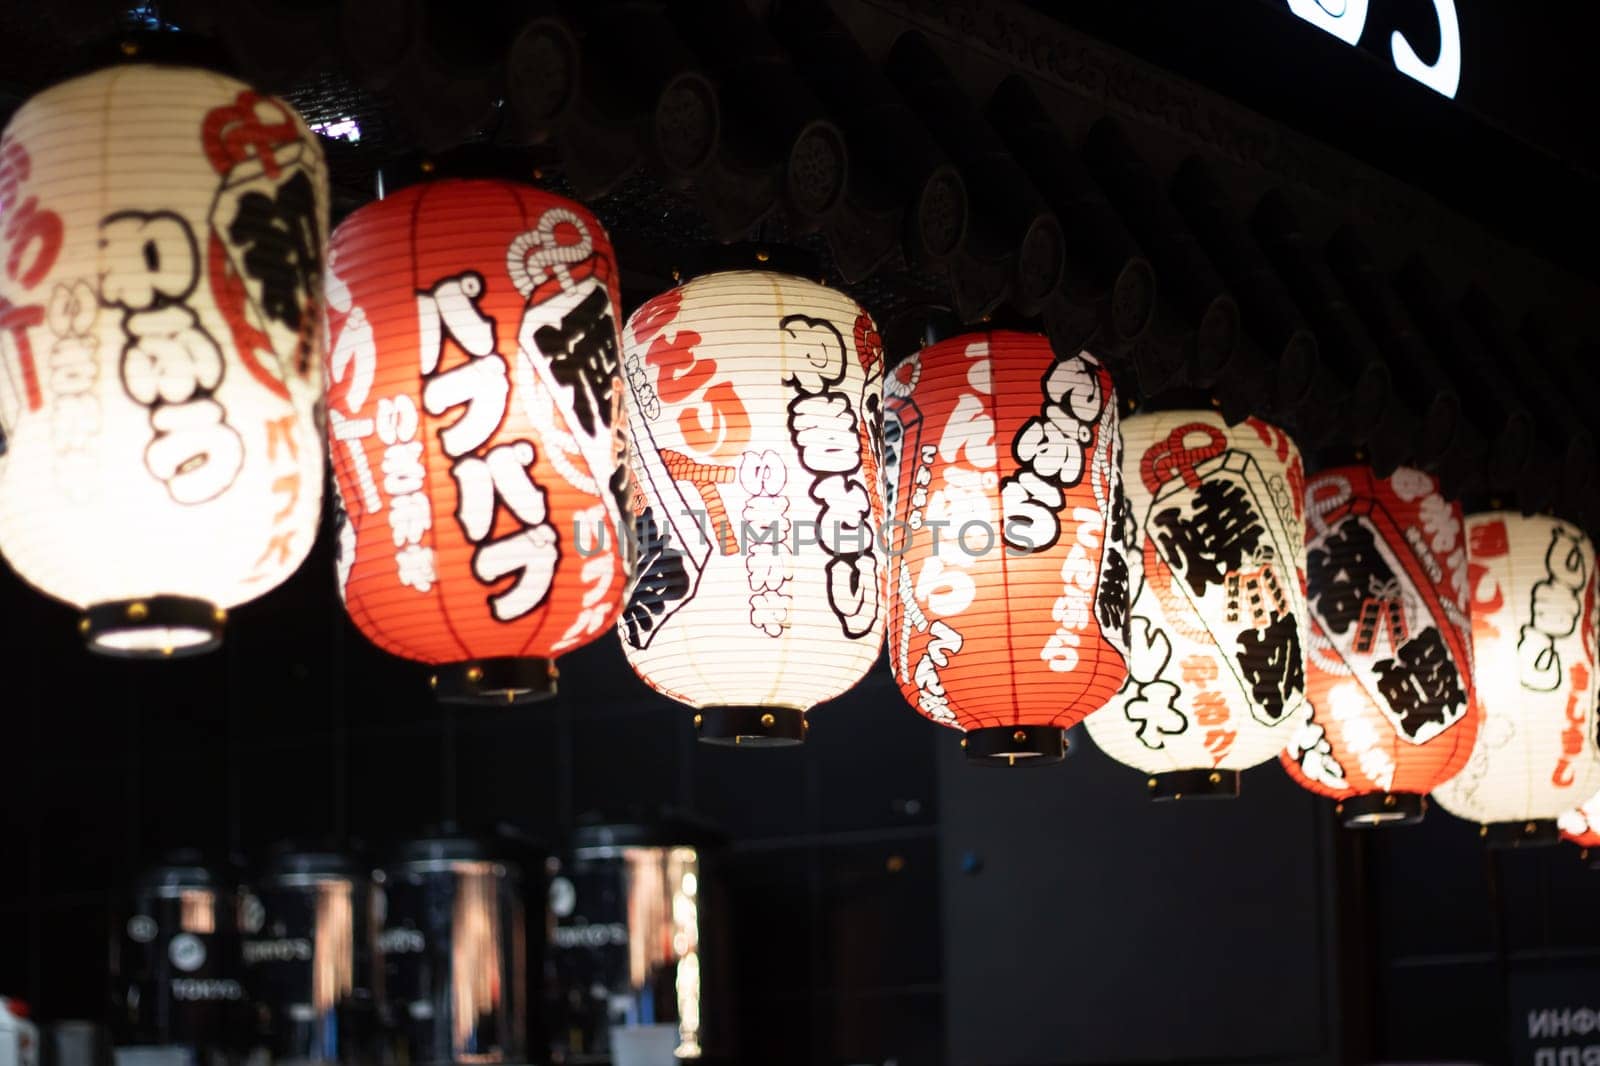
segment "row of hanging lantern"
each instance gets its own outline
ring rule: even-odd
[[[703,740],[758,745],[801,741],[807,710],[856,684],[885,644],[904,698],[931,720],[962,730],[968,758],[1001,766],[1056,761],[1079,720],[1103,751],[1144,773],[1153,796],[1235,795],[1240,771],[1278,756],[1296,781],[1336,800],[1351,825],[1415,820],[1430,792],[1450,811],[1522,840],[1555,832],[1595,839],[1582,801],[1599,790],[1594,551],[1583,532],[1557,519],[1496,512],[1467,519],[1426,473],[1341,466],[1310,477],[1285,431],[1252,418],[1231,426],[1213,410],[1150,412],[1122,420],[1110,375],[1089,353],[1058,354],[1043,337],[997,330],[933,343],[887,373],[876,326],[846,295],[773,271],[725,271],[692,280],[643,304],[620,330],[618,272],[607,234],[581,205],[515,182],[434,180],[362,207],[328,237],[327,177],[317,139],[287,104],[218,74],[132,64],[53,87],[22,107],[0,141],[0,552],[36,588],[78,607],[89,646],[111,655],[160,656],[203,650],[219,641],[227,609],[272,589],[299,565],[316,534],[326,443],[337,476],[338,590],[355,625],[386,651],[432,665],[441,698],[519,701],[554,691],[556,657],[617,627],[629,663],[649,685],[691,708]]]

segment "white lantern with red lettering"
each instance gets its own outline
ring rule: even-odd
[[[321,279],[327,228],[327,180],[318,141],[289,105],[229,78],[196,69],[128,65],[62,83],[30,99],[13,117],[0,144],[0,363],[0,550],[30,584],[85,611],[80,627],[95,650],[129,656],[176,654],[215,646],[228,607],[258,597],[292,574],[312,544],[320,509],[324,455],[317,413],[322,381]]]
[[[1600,750],[1596,744],[1596,610],[1595,554],[1590,538],[1577,527],[1553,517],[1492,511],[1467,517],[1475,687],[1484,718],[1466,768],[1434,791],[1434,798],[1446,811],[1479,824],[1486,839],[1495,844],[1551,843],[1559,838],[1558,818],[1600,791]]]
[[[881,433],[881,344],[869,316],[848,297],[814,282],[774,272],[738,271],[707,275],[651,299],[633,314],[622,337],[639,546],[639,568],[619,625],[626,656],[643,680],[693,709],[701,739],[726,743],[794,743],[804,738],[804,711],[852,687],[870,668],[882,648],[883,614],[879,604],[881,499],[877,490]]]
[[[1239,771],[1276,757],[1291,735],[1305,699],[1304,637],[1308,627],[1305,581],[1304,475],[1299,453],[1284,431],[1252,418],[1232,427],[1213,410],[1148,413],[1123,420],[1124,481],[1133,529],[1126,533],[1131,576],[1129,681],[1109,705],[1084,720],[1093,741],[1116,760],[1144,772],[1153,799],[1237,795]]]

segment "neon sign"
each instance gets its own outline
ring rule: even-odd
[[[1460,83],[1462,53],[1459,24],[1454,0],[1432,0],[1440,32],[1440,51],[1438,59],[1430,64],[1421,59],[1405,36],[1397,30],[1390,34],[1391,57],[1397,70],[1448,98],[1454,98]],[[1357,45],[1365,28],[1370,0],[1287,0],[1293,14],[1350,45]]]

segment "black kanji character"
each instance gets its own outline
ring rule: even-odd
[[[564,317],[559,326],[542,326],[535,333],[535,341],[543,354],[550,359],[552,373],[559,382],[571,389],[575,414],[584,432],[592,437],[596,433],[596,421],[610,428],[612,420],[612,390],[618,370],[616,331],[606,289],[597,287]]]
[[[302,171],[283,183],[274,195],[254,190],[239,197],[237,213],[228,231],[229,240],[246,250],[242,258],[244,271],[261,284],[261,305],[263,313],[293,330],[300,330],[303,315],[311,302],[313,288],[322,271],[315,196],[309,177]]]
[[[667,537],[654,522],[653,508],[646,508],[638,521],[639,561],[638,574],[623,616],[624,635],[629,645],[639,649],[647,646],[657,625],[667,612],[668,606],[689,595],[690,584],[682,552],[671,547]]]
[[[1109,547],[1106,552],[1101,580],[1096,599],[1096,610],[1097,618],[1103,630],[1123,634],[1127,623],[1129,571],[1126,559],[1121,550]]]
[[[1423,726],[1434,723],[1446,724],[1458,717],[1465,705],[1466,696],[1459,680],[1459,670],[1453,661],[1438,629],[1430,626],[1401,646],[1395,659],[1384,660],[1375,664],[1379,691],[1399,720],[1398,728],[1408,737],[1416,739]]]
[[[1378,591],[1394,582],[1394,574],[1376,547],[1371,529],[1364,522],[1350,521],[1344,523],[1320,545],[1307,553],[1307,586],[1311,590],[1310,603],[1329,630],[1342,635],[1359,619],[1364,602],[1378,595]]]
[[[1293,614],[1284,613],[1276,616],[1268,626],[1262,629],[1249,629],[1239,634],[1236,658],[1242,672],[1251,685],[1251,698],[1274,722],[1282,716],[1286,702],[1304,689],[1304,667],[1297,624]]]
[[[1260,543],[1264,530],[1243,486],[1227,481],[1206,481],[1195,491],[1193,515],[1185,519],[1178,508],[1170,508],[1157,514],[1151,522],[1162,530],[1157,535],[1169,560],[1176,557],[1179,562],[1176,567],[1197,596],[1204,596],[1210,585],[1222,583],[1228,571],[1237,571]]]

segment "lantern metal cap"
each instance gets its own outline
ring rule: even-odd
[[[499,657],[453,663],[439,667],[429,680],[438,700],[442,703],[501,706],[534,703],[553,697],[557,690],[558,671],[551,659],[531,657]]]
[[[964,752],[969,764],[1004,768],[1040,766],[1058,763],[1064,759],[1068,746],[1065,730],[1055,726],[1012,725],[973,729],[967,732],[962,743]]]
[[[1557,821],[1549,819],[1532,819],[1525,821],[1515,821],[1488,823],[1480,827],[1480,835],[1486,847],[1501,848],[1543,847],[1555,845],[1561,839]]]
[[[803,712],[790,707],[717,705],[704,707],[695,712],[694,723],[698,737],[703,742],[727,746],[750,747],[785,747],[803,743],[807,727]]]
[[[1147,788],[1151,799],[1163,801],[1189,799],[1231,799],[1239,796],[1239,774],[1237,770],[1219,769],[1191,769],[1150,775],[1147,781]]]
[[[208,601],[181,596],[159,595],[150,597],[106,602],[88,607],[79,623],[79,629],[91,651],[108,656],[138,659],[161,659],[197,655],[220,647],[227,612]]]
[[[1427,809],[1426,797],[1416,793],[1384,793],[1360,794],[1340,801],[1335,808],[1346,828],[1371,828],[1417,824],[1423,820]]]

